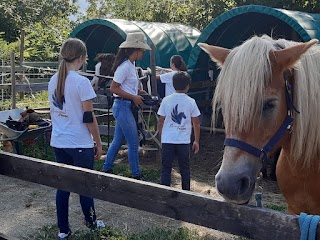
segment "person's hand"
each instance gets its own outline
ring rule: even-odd
[[[143,97],[138,95],[135,95],[132,100],[136,105],[142,105],[143,101]]]
[[[100,146],[95,146],[94,149],[94,159],[96,160],[100,160],[100,159],[102,155],[102,145]]]
[[[193,150],[196,155],[199,151],[199,143],[194,141],[192,147],[192,152]]]
[[[149,67],[145,70],[143,70],[144,75],[151,75],[152,73],[151,69]]]

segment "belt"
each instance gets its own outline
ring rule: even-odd
[[[131,100],[126,98],[120,97],[115,97],[115,99],[120,100],[131,101]]]

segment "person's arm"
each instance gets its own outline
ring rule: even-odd
[[[192,117],[192,121],[194,132],[194,138],[195,138],[192,146],[192,150],[193,150],[195,154],[197,154],[199,150],[199,146],[200,132],[200,127],[199,118],[197,117]]]
[[[86,100],[88,101],[83,101],[82,104],[84,112],[92,112],[93,120],[94,121],[90,123],[86,123],[87,127],[88,127],[89,131],[93,137],[93,138],[96,143],[95,155],[95,159],[100,159],[102,154],[102,145],[98,127],[98,124],[95,116],[93,112],[93,107],[92,100]]]
[[[157,66],[156,65],[156,70],[159,71],[171,72],[174,71],[170,68],[164,68]]]
[[[162,134],[162,132],[163,126],[165,118],[164,116],[160,116],[159,119],[158,125],[157,125],[159,136],[160,138]]]
[[[111,84],[110,89],[111,93],[115,94],[121,97],[131,100],[137,105],[141,105],[143,102],[143,97],[138,95],[133,95],[124,91],[120,88],[121,84],[114,81],[112,81]]]

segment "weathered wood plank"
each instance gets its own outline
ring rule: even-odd
[[[8,153],[2,153],[0,156],[0,174],[69,191],[126,206],[142,210],[207,227],[230,233],[237,235],[259,240],[290,239],[299,239],[300,232],[298,225],[298,216],[286,214],[270,210],[247,206],[241,206],[217,201],[210,197],[195,193],[171,188],[152,183],[140,181],[123,177],[56,163]],[[320,232],[318,226],[317,239],[319,240]]]
[[[7,73],[11,73],[11,66],[0,66],[0,72]],[[16,65],[15,67],[15,71],[18,72],[22,72],[26,70],[26,69],[27,68],[23,67]]]
[[[58,62],[23,62],[23,65],[28,66],[35,67],[39,67],[43,68],[48,67],[54,67],[56,68],[60,65],[59,64]]]
[[[0,84],[0,89],[7,90],[11,90],[11,84],[10,83],[8,84]]]
[[[16,92],[28,92],[35,91],[39,91],[48,90],[48,83],[36,83],[34,84],[17,84],[16,87]],[[31,90],[30,89],[31,87]]]

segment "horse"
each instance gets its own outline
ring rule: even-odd
[[[198,44],[221,69],[212,102],[213,110],[212,123],[215,127],[215,113],[222,110],[225,128],[225,138],[222,164],[215,178],[217,190],[226,201],[238,204],[247,204],[253,193],[258,175],[265,160],[273,154],[276,149],[282,148],[277,164],[276,175],[279,187],[288,206],[288,212],[294,214],[304,213],[320,215],[320,123],[320,50],[319,45],[315,45],[318,41],[314,39],[304,43],[300,43],[283,39],[275,39],[266,35],[252,37],[233,49],[228,49],[203,43]]]

